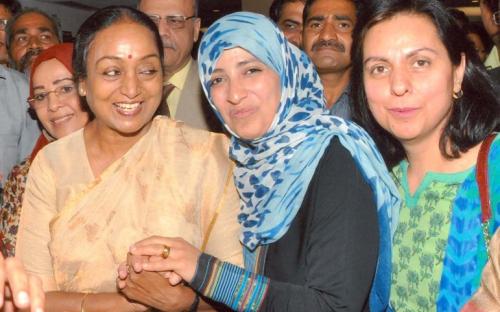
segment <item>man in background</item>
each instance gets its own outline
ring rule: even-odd
[[[163,43],[164,53],[164,66],[166,79],[164,90],[166,101],[166,106],[160,108],[160,112],[166,114],[167,108],[172,119],[181,120],[193,127],[218,132],[222,131],[222,126],[206,101],[202,91],[198,73],[197,63],[191,56],[193,45],[198,39],[201,25],[201,20],[197,16],[198,0],[141,0],[138,5],[138,9],[148,15],[157,26]]]
[[[495,84],[495,91],[500,94],[500,23],[500,14],[499,5],[500,1],[496,0],[480,0],[480,4],[481,16],[484,27],[491,38],[494,44],[493,48],[484,62],[485,66],[488,70],[488,72]]]
[[[8,52],[6,46],[6,36],[5,29],[8,22],[12,16],[18,13],[21,9],[20,3],[16,0],[0,0],[0,64],[3,65],[8,66],[9,62]]]
[[[269,10],[269,16],[278,26],[283,32],[286,38],[292,43],[298,47],[302,47],[303,15],[303,11],[305,3],[305,0],[274,0]]]
[[[323,85],[326,99],[326,104],[332,115],[336,115],[345,119],[350,119],[350,86],[351,58],[350,53],[352,42],[352,33],[356,20],[356,3],[351,0],[307,0],[304,9],[303,48],[315,65]]]
[[[15,69],[28,75],[32,62],[40,52],[62,41],[62,36],[57,21],[52,17],[46,13],[38,9],[32,8],[24,9],[13,17],[6,26],[7,43],[7,47],[12,65]]]
[[[491,38],[494,44],[494,45],[485,62],[486,69],[492,69],[500,67],[500,53],[499,55],[500,47],[500,21],[499,0],[480,0],[481,17],[484,27]]]

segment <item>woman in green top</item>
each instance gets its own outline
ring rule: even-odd
[[[373,136],[388,165],[393,168],[394,177],[404,200],[393,242],[393,264],[391,294],[391,305],[397,311],[458,311],[478,288],[481,273],[487,259],[486,245],[481,226],[481,210],[475,177],[476,161],[481,144],[488,136],[499,128],[499,103],[487,74],[459,26],[439,0],[378,0],[360,16],[353,40],[353,99],[355,117]],[[489,171],[492,214],[489,230],[491,235],[500,222],[500,138],[493,142],[489,156]]]

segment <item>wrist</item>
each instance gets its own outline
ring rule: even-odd
[[[204,285],[207,281],[206,277],[209,273],[214,263],[217,259],[207,254],[203,253],[199,256],[196,269],[195,274],[191,281],[189,281],[189,285],[196,291],[203,295],[203,291]]]
[[[84,293],[81,299],[80,306],[80,312],[85,312],[85,302],[90,293]]]
[[[193,312],[197,311],[200,299],[199,295],[195,293],[195,296],[193,301],[188,311],[189,312]]]
[[[186,285],[180,284],[182,285],[178,285],[178,287],[182,287],[182,291],[183,295],[182,294],[182,299],[178,302],[180,305],[177,310],[180,311],[189,312],[191,311],[196,311],[197,306],[199,301],[197,293],[190,287]],[[194,310],[193,310],[193,306],[194,306]]]

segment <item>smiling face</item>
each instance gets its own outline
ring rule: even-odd
[[[459,66],[453,66],[446,49],[438,35],[436,28],[428,18],[422,15],[398,14],[392,18],[378,23],[367,31],[364,41],[363,50],[363,75],[365,90],[370,109],[377,122],[403,144],[415,142],[421,142],[431,137],[435,139],[439,138],[449,118],[453,103],[453,93],[460,91],[465,67],[465,55]]]
[[[278,74],[248,52],[241,48],[234,48],[224,51],[217,62],[211,78],[210,95],[212,100],[228,127],[240,137],[249,140],[261,137],[268,131],[277,113],[281,95],[281,86]]]
[[[49,93],[43,105],[39,105],[35,110],[37,116],[43,127],[53,138],[58,139],[67,135],[85,126],[89,119],[88,113],[83,110],[72,77],[72,75],[62,63],[56,59],[51,59],[41,63],[33,74],[33,95],[35,96],[61,88],[65,90],[64,94],[57,95],[53,92]]]
[[[96,118],[95,122],[100,131],[111,131],[126,136],[141,135],[147,131],[153,116],[161,101],[163,76],[159,52],[157,48],[153,34],[146,27],[128,20],[122,20],[98,32],[89,46],[86,63],[87,77],[79,83],[79,91],[81,95],[86,95],[87,101]]]

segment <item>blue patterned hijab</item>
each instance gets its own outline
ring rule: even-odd
[[[234,177],[242,202],[241,212],[238,218],[243,230],[240,241],[250,249],[254,249],[257,245],[275,242],[285,234],[301,205],[310,181],[320,160],[332,137],[337,136],[344,147],[349,150],[375,193],[378,208],[388,211],[393,220],[397,212],[398,192],[388,173],[385,165],[371,138],[359,127],[353,123],[330,115],[325,105],[322,83],[309,58],[301,51],[287,41],[282,33],[265,16],[247,12],[237,12],[222,18],[212,25],[204,36],[199,49],[199,72],[203,87],[211,105],[226,128],[232,135],[232,143],[230,149],[230,156],[237,164]],[[281,104],[270,128],[263,137],[249,141],[240,139],[225,123],[213,102],[210,93],[210,78],[218,59],[225,50],[240,46],[279,74],[281,81]]]
[[[391,244],[400,204],[398,190],[389,175],[384,162],[373,141],[362,128],[353,123],[330,115],[326,108],[322,84],[309,58],[301,51],[287,41],[279,29],[263,15],[246,12],[237,12],[221,18],[208,29],[201,42],[198,56],[200,77],[204,91],[212,107],[226,128],[232,135],[229,155],[235,162],[234,180],[241,199],[241,210],[238,218],[242,228],[240,241],[251,251],[260,245],[273,243],[281,238],[287,231],[301,206],[310,182],[318,164],[333,137],[338,137],[340,142],[350,153],[373,192],[377,207],[380,233],[379,259],[370,302],[371,308],[376,311],[384,310],[388,303],[391,260]],[[225,123],[213,102],[210,92],[211,75],[219,58],[224,51],[236,47],[245,49],[278,74],[281,82],[281,103],[271,126],[266,134],[254,140],[243,140]]]

